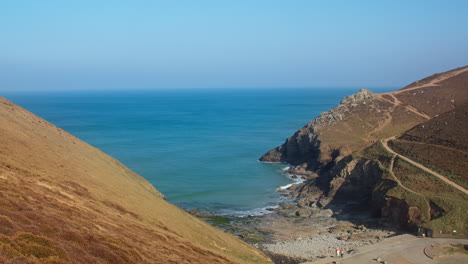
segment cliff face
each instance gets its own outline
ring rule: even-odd
[[[367,90],[362,89],[357,94],[346,97],[341,101],[340,105],[322,114],[299,130],[282,145],[268,152],[259,159],[262,161],[285,162],[295,165],[306,164],[310,170],[320,170],[339,156],[346,156],[363,147],[371,145],[379,140],[404,131],[427,119],[419,112],[410,110],[407,106],[387,100],[383,95],[373,93]]]
[[[374,187],[381,179],[383,172],[376,161],[370,159],[348,156],[343,158],[337,158],[326,172],[322,172],[319,177],[307,181],[298,188],[295,192],[299,206],[313,206],[314,204],[320,207],[324,207],[333,201],[359,201],[367,200],[372,195]]]
[[[322,131],[338,125],[346,120],[352,114],[362,109],[362,105],[366,105],[372,110],[380,108],[375,103],[373,93],[362,88],[357,94],[344,98],[339,106],[321,114],[321,115],[296,132],[293,136],[288,138],[284,144],[268,152],[259,159],[262,161],[276,162],[281,161],[296,165],[307,163],[314,168],[321,165],[321,161],[325,162],[330,159],[334,151],[339,153],[341,148],[334,149],[328,144],[326,145],[321,143]],[[347,150],[341,149],[346,152]]]
[[[457,126],[465,127],[467,118],[460,117],[463,107],[468,101],[468,67],[463,67],[448,72],[437,74],[414,83],[396,92],[378,94],[362,89],[356,94],[344,98],[338,106],[322,114],[289,137],[283,145],[269,151],[260,158],[261,161],[286,162],[317,174],[317,177],[307,181],[295,191],[299,206],[309,206],[313,204],[325,206],[334,201],[363,201],[372,199],[373,209],[376,214],[393,219],[398,216],[400,220],[394,222],[401,223],[406,222],[405,226],[414,226],[430,220],[425,211],[417,206],[414,199],[407,200],[398,192],[393,196],[389,196],[389,191],[396,188],[398,184],[395,179],[389,176],[389,172],[393,167],[392,155],[384,150],[379,141],[401,135],[409,130],[401,139],[415,138],[410,129],[430,120],[436,119],[445,112],[460,109]],[[457,131],[453,129],[446,129],[442,133],[440,129],[437,134],[447,140]],[[466,164],[466,153],[461,156]],[[466,142],[460,144],[466,147]]]
[[[5,99],[0,97],[0,263],[271,263],[263,254],[241,241],[189,215],[182,210],[166,202],[161,194],[148,182],[113,158]]]

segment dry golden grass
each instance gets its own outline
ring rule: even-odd
[[[0,97],[0,263],[271,263],[262,253],[230,235],[224,233],[189,215],[182,210],[166,202],[161,195],[152,185],[111,157],[36,116]]]

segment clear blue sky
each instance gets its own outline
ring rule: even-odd
[[[391,0],[386,1],[282,0],[177,0],[157,1],[129,0],[123,1],[87,0],[67,1],[29,0],[1,0],[0,5],[0,91],[19,90],[125,89],[186,88],[348,87],[402,87],[408,83],[431,74],[468,64],[468,1],[464,0]]]

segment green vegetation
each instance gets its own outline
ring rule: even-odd
[[[206,216],[201,219],[203,219],[212,225],[220,227],[228,224],[232,222],[233,220],[233,218],[231,217],[215,215],[209,215],[211,216]]]
[[[418,207],[421,211],[423,218],[424,226],[438,232],[442,231],[445,235],[457,229],[459,233],[467,234],[468,232],[466,211],[468,210],[468,204],[466,203],[468,196],[432,175],[421,170],[401,159],[397,158],[395,160],[393,171],[395,175],[401,182],[403,186],[415,192],[416,193],[412,193],[399,186],[390,190],[387,195],[406,200],[409,205]],[[432,215],[436,209],[430,207],[430,201],[443,210],[442,216],[436,218]]]
[[[381,181],[377,184],[374,190],[382,194],[387,197],[393,197],[404,201],[411,207],[416,207],[418,211],[408,212],[413,221],[422,223],[424,227],[434,230],[436,236],[452,236],[452,231],[457,229],[457,234],[468,234],[468,228],[466,224],[468,220],[466,213],[468,210],[468,196],[444,182],[438,178],[422,170],[399,158],[395,157],[394,163],[392,168],[390,168],[393,154],[387,152],[380,142],[352,154],[354,159],[363,158],[377,161],[382,169],[383,173],[381,177]],[[406,156],[407,153],[402,151],[405,144],[398,143],[402,148],[395,147],[394,150]],[[400,181],[401,185],[396,184],[396,178]],[[395,179],[391,172],[395,175]],[[391,146],[393,148],[395,144]]]
[[[457,199],[462,200],[468,198],[460,191],[447,184],[438,178],[424,171],[423,171],[400,158],[395,158],[394,166],[393,171],[395,175],[402,183],[406,187],[410,189],[423,195],[430,196],[436,196],[446,198]]]
[[[390,164],[392,158],[392,154],[388,153],[383,147],[381,142],[379,140],[379,142],[369,147],[367,147],[352,154],[353,158],[354,159],[363,158],[371,160],[375,160],[378,161],[382,169],[386,170]]]
[[[415,193],[409,192],[400,186],[395,186],[395,187],[391,189],[387,192],[387,196],[394,197],[399,199],[404,200],[409,204],[407,205],[418,207],[421,212],[421,221],[426,222],[430,219],[430,210],[429,203],[427,199],[424,195],[420,195]]]
[[[457,254],[466,254],[466,249],[464,248],[464,244],[450,244],[450,247],[446,247],[439,255],[440,256],[449,256]]]
[[[465,172],[468,171],[468,164],[466,161],[468,158],[468,154],[460,150],[450,148],[439,145],[429,144],[399,140],[394,140],[389,142],[389,144],[394,151],[411,159],[445,176],[450,180],[467,189],[468,189],[468,176]]]
[[[232,234],[237,236],[243,240],[249,243],[256,243],[265,242],[267,237],[270,233],[259,230],[255,227],[259,220],[255,217],[244,217],[224,216],[199,213],[196,216],[205,221],[215,226],[224,231]]]
[[[435,197],[431,197],[431,200],[446,211],[445,216],[432,220],[424,226],[432,229],[436,232],[442,231],[442,234],[438,235],[453,235],[452,232],[453,230],[457,230],[458,234],[465,233],[465,238],[468,233],[468,229],[467,225],[468,219],[466,212],[468,212],[468,205],[466,201],[455,200],[444,198]]]

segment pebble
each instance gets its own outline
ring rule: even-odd
[[[369,244],[369,242],[361,241],[346,241],[337,239],[335,235],[328,234],[311,237],[287,241],[281,241],[271,244],[264,244],[264,246],[267,250],[278,254],[311,260],[317,258],[317,256],[335,256],[337,247],[338,248],[342,249],[345,254],[358,248]]]
[[[273,253],[279,254],[291,257],[311,260],[315,260],[321,257],[336,257],[336,248],[340,248],[346,254],[353,254],[359,248],[367,245],[376,243],[383,238],[378,239],[373,236],[376,239],[366,239],[355,241],[340,240],[339,237],[348,233],[344,232],[341,234],[324,233],[316,236],[308,237],[301,237],[300,239],[276,241],[275,243],[263,244],[263,248]],[[382,237],[386,231],[381,230],[381,231],[374,230],[374,232],[380,232]]]

